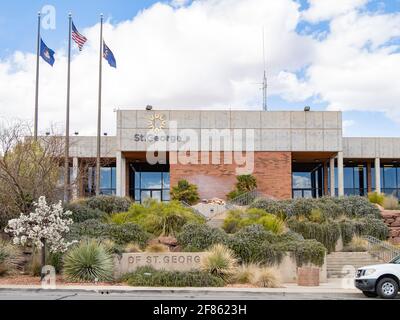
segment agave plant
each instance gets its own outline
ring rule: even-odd
[[[82,281],[86,282],[101,281],[111,281],[113,278],[113,258],[108,249],[102,243],[92,239],[83,241],[78,245],[74,247],[68,252],[64,258],[64,274],[67,280],[75,282]]]
[[[234,254],[232,250],[221,244],[217,244],[212,246],[202,260],[202,269],[207,272],[220,277],[225,280],[227,280],[234,274],[235,268],[237,264],[237,260],[234,256]]]
[[[9,272],[11,272],[15,271],[21,261],[22,258],[20,250],[15,246],[8,242],[4,241],[0,241],[0,276],[2,276]]]

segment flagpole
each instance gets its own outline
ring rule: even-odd
[[[68,50],[68,60],[67,83],[67,92],[66,113],[66,117],[65,140],[65,157],[64,180],[64,201],[66,204],[69,200],[69,187],[70,183],[69,162],[69,142],[70,110],[70,81],[71,59],[71,43],[72,21],[72,15],[73,14],[69,13],[69,27]]]
[[[102,70],[103,48],[103,13],[100,16],[100,43],[99,66],[99,81],[98,104],[98,110],[97,133],[97,149],[96,170],[96,195],[100,195],[100,166],[101,144],[101,116],[102,94]]]
[[[39,66],[40,46],[40,30],[41,18],[41,14],[42,13],[38,12],[38,22],[37,43],[37,49],[36,70],[36,78],[35,99],[35,104],[34,125],[34,141],[37,141],[38,133],[38,108],[39,88]]]

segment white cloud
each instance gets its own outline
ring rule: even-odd
[[[262,107],[262,95],[256,82],[262,81],[263,66],[262,53],[262,27],[265,26],[268,63],[272,72],[278,73],[282,69],[292,72],[312,61],[313,40],[297,34],[295,30],[299,18],[298,5],[290,0],[271,1],[257,0],[207,0],[194,2],[188,6],[176,9],[167,4],[158,3],[128,21],[115,25],[106,24],[104,32],[105,41],[116,56],[118,69],[114,70],[104,63],[103,104],[103,115],[104,131],[114,132],[115,122],[113,108],[123,106],[143,106],[150,104],[159,107],[186,108],[198,107],[217,108]],[[89,134],[95,134],[96,122],[98,71],[98,25],[80,31],[90,39],[83,52],[74,56],[72,64],[71,130]],[[0,80],[3,85],[0,89],[0,105],[5,106],[0,112],[0,116],[16,115],[32,119],[33,113],[35,66],[34,54],[16,53],[9,61],[0,61]],[[41,61],[40,128],[45,131],[51,121],[64,121],[66,78],[66,54],[57,49],[57,60],[53,69]],[[19,72],[9,72],[11,65]],[[271,93],[275,90],[272,84]]]
[[[313,96],[328,104],[329,109],[352,110],[380,110],[400,123],[400,81],[400,56],[398,42],[388,43],[400,35],[400,14],[366,13],[353,9],[362,5],[362,1],[346,1],[341,9],[332,13],[332,9],[308,15],[310,20],[330,16],[330,31],[325,38],[318,40],[313,37],[296,33],[296,28],[301,18],[300,6],[293,0],[268,1],[264,0],[204,0],[188,3],[180,1],[183,6],[174,7],[166,3],[158,3],[129,20],[116,25],[106,24],[104,34],[107,44],[115,54],[118,66],[116,70],[104,63],[103,104],[103,131],[115,134],[115,114],[111,111],[117,107],[133,107],[151,104],[156,107],[175,108],[262,108],[262,94],[259,83],[262,79],[263,68],[262,53],[262,27],[265,26],[269,85],[268,90],[269,95],[278,95],[289,101],[302,101]],[[78,131],[82,134],[96,134],[96,124],[98,72],[98,39],[99,25],[80,30],[90,39],[82,54],[75,52],[72,64],[71,131]],[[0,61],[0,117],[33,119],[35,68],[35,54],[17,52],[7,59]],[[65,117],[66,65],[65,49],[58,49],[56,65],[52,68],[41,61],[40,128],[43,132],[53,122],[63,122]],[[317,10],[320,2],[330,1],[311,1],[311,10]]]
[[[325,21],[333,18],[342,14],[345,14],[363,6],[370,1],[368,0],[308,0],[309,4],[309,8],[303,12],[302,17],[303,19],[313,23],[317,23],[321,21]]]

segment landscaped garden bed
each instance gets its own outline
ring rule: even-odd
[[[163,204],[150,199],[141,205],[134,203],[129,199],[108,196],[77,200],[61,209],[48,210],[50,215],[56,210],[59,218],[67,220],[59,231],[62,236],[54,246],[50,240],[45,241],[47,262],[55,267],[57,274],[57,283],[61,285],[101,285],[162,286],[184,287],[189,286],[226,286],[277,287],[283,283],[297,281],[297,267],[310,266],[319,268],[321,282],[326,279],[325,257],[327,253],[334,250],[339,238],[349,251],[358,249],[355,236],[370,235],[385,240],[388,235],[388,228],[381,219],[379,210],[365,198],[357,197],[340,198],[302,199],[279,201],[256,199],[246,208],[228,212],[222,228],[212,228],[206,224],[206,220],[193,210],[175,201]],[[37,285],[40,279],[41,261],[40,239],[31,235],[29,230],[18,233],[15,228],[24,226],[21,221],[13,221],[6,230],[12,237],[0,244],[0,285]],[[118,261],[128,256],[191,256],[201,252],[201,258],[193,268],[181,270],[167,269],[161,270],[152,263],[137,266],[118,273]],[[10,232],[10,226],[14,226],[14,232]]]

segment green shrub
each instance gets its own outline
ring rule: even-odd
[[[289,211],[289,207],[291,200],[278,200],[280,201],[269,199],[261,199],[259,198],[254,201],[249,207],[250,208],[255,208],[262,209],[269,213],[276,215],[282,219],[285,220]]]
[[[121,280],[131,286],[160,287],[222,287],[226,284],[220,277],[214,276],[209,273],[200,271],[194,271],[182,272],[176,271],[156,270],[148,266],[146,267],[140,267],[134,272],[124,275]]]
[[[91,219],[78,223],[71,224],[70,231],[67,235],[68,240],[79,240],[84,237],[95,238],[107,238],[109,234],[109,229],[110,229],[109,225],[98,220],[94,219]]]
[[[376,238],[382,240],[387,240],[387,239],[389,235],[389,229],[382,219],[377,219],[371,216],[366,216],[368,217],[361,218],[356,221],[356,225],[357,231],[356,235],[368,235]]]
[[[229,211],[225,220],[224,221],[223,228],[226,232],[231,233],[237,232],[237,231],[246,226],[255,224],[262,225],[264,229],[272,232],[278,234],[282,233],[284,230],[284,222],[278,217],[272,214],[265,212],[265,210],[257,208],[250,208],[245,211],[237,210],[233,210]]]
[[[216,244],[211,247],[206,253],[201,262],[201,266],[202,270],[216,276],[220,277],[226,281],[233,275],[237,262],[233,251],[227,247],[221,244]]]
[[[55,253],[49,252],[46,258],[46,264],[54,267],[57,274],[61,273],[63,269],[63,258],[64,254],[59,252]]]
[[[329,197],[324,197],[316,199],[308,198],[301,198],[289,200],[281,200],[257,199],[249,206],[252,208],[259,208],[264,210],[269,213],[277,215],[281,217],[302,216],[310,217],[315,210],[319,210],[324,219],[328,218],[335,219],[343,215],[345,215],[350,218],[361,217],[371,215],[378,217],[380,216],[380,212],[378,208],[369,202],[365,197],[355,196],[348,197],[335,198]]]
[[[198,223],[200,224],[205,223],[205,218],[195,213],[189,208],[183,206],[177,201],[166,202],[149,201],[142,205],[135,204],[130,207],[129,212],[115,214],[110,217],[109,222],[121,224],[129,222],[135,223],[143,227],[148,232],[157,236],[162,235],[171,235],[173,236],[179,232],[185,224],[192,223]]]
[[[189,204],[190,205],[196,204],[200,199],[197,186],[193,184],[191,184],[186,180],[179,180],[177,186],[172,187],[171,192],[171,198],[172,200],[183,201]]]
[[[109,224],[109,238],[116,242],[117,244],[121,245],[126,244],[131,242],[135,242],[143,246],[150,240],[151,236],[150,234],[143,230],[142,226],[132,223],[128,223],[121,225],[117,225]]]
[[[318,223],[307,220],[301,221],[294,217],[287,220],[288,227],[292,230],[302,235],[306,239],[315,239],[323,244],[327,248],[329,252],[334,251],[337,242],[341,234],[341,231],[339,223],[335,221],[327,221],[323,223]]]
[[[264,256],[262,252],[261,244],[265,242],[269,244],[276,242],[278,240],[278,236],[269,231],[267,231],[260,225],[252,225],[242,229],[233,235],[229,239],[228,246],[234,251],[235,255],[239,258],[242,263],[251,263],[264,262]]]
[[[369,202],[367,198],[359,196],[351,196],[347,197],[336,198],[337,203],[340,209],[339,209],[342,213],[351,218],[363,217],[371,215],[375,217],[381,217],[380,211],[376,206]]]
[[[22,256],[20,251],[19,248],[6,241],[0,240],[0,277],[8,273],[12,273],[16,271],[21,261]]]
[[[96,209],[109,214],[127,211],[132,204],[132,200],[127,197],[121,197],[105,195],[100,195],[98,196],[92,197],[85,200],[86,204],[89,208]]]
[[[368,194],[368,199],[371,203],[378,204],[382,206],[384,201],[385,195],[377,192],[371,192],[369,193]]]
[[[228,239],[227,234],[221,230],[217,228],[212,228],[206,224],[202,225],[196,224],[188,224],[183,227],[181,231],[177,237],[178,244],[182,246],[185,251],[194,251],[194,252],[206,250],[211,246],[218,243],[226,244]]]
[[[389,195],[384,197],[383,206],[386,210],[394,210],[399,209],[399,202],[398,198],[393,195]]]
[[[120,224],[122,225],[103,223],[97,220],[87,220],[81,223],[73,224],[71,227],[71,231],[68,235],[68,239],[73,240],[79,240],[85,238],[95,238],[100,240],[109,239],[113,240],[116,244],[121,245],[126,244],[130,242],[135,242],[143,246],[144,246],[151,237],[151,235],[143,230],[143,228],[136,224],[132,223]]]
[[[75,282],[82,281],[86,282],[103,281],[109,281],[113,280],[113,257],[105,247],[99,242],[95,240],[88,240],[82,242],[78,245],[71,248],[66,254],[64,258],[64,274],[67,280]]]
[[[72,203],[64,205],[65,210],[68,210],[72,212],[72,216],[71,217],[75,223],[78,223],[93,219],[103,220],[106,218],[107,214],[104,212],[98,209],[94,209],[89,207],[85,204],[81,202],[72,202]]]
[[[277,252],[290,252],[291,255],[295,257],[298,268],[306,264],[311,263],[318,266],[323,266],[326,252],[326,249],[323,244],[313,239],[309,240],[299,241],[292,241],[277,243],[273,244],[273,249]]]

